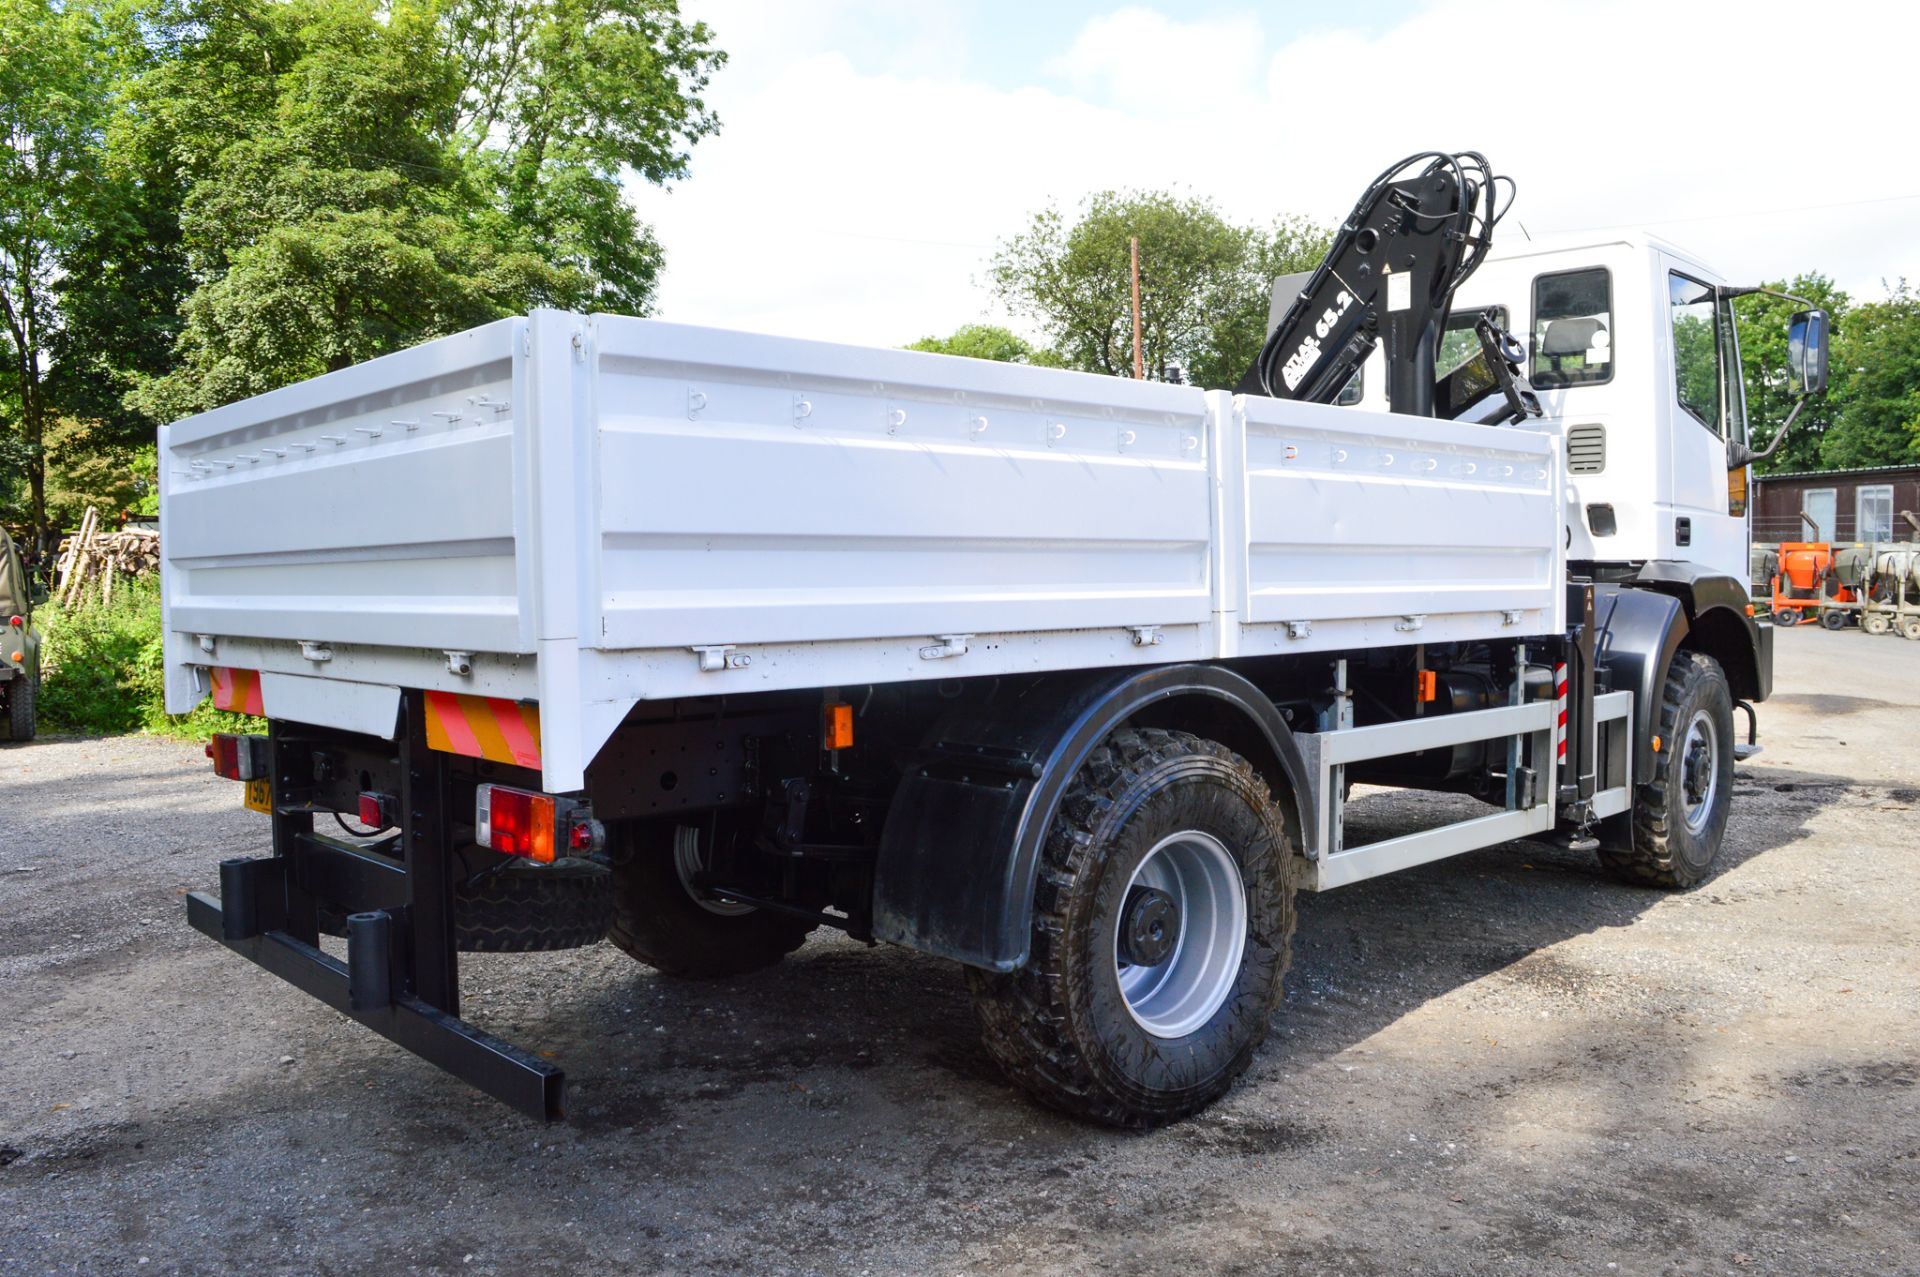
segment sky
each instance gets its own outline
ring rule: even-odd
[[[1211,199],[1230,219],[1253,225],[1288,213],[1336,223],[1381,168],[1418,149],[1481,150],[1518,188],[1498,240],[1637,225],[1679,242],[1737,283],[1823,271],[1860,300],[1879,299],[1902,276],[1920,284],[1920,136],[1913,99],[1920,4],[1898,0],[1359,0],[1111,4],[1048,0],[681,0],[730,56],[706,93],[722,129],[693,148],[690,176],[666,189],[636,183],[629,192],[668,254],[656,314],[677,321],[873,345],[899,345],[972,322],[1009,322],[984,282],[991,251],[1050,203],[1069,211],[1100,189],[1172,189]]]

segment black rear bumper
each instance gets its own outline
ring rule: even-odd
[[[197,891],[188,895],[188,921],[197,930],[338,1011],[491,1096],[532,1117],[550,1122],[564,1117],[565,1071],[405,992],[367,996],[366,989],[392,989],[393,976],[378,946],[355,946],[350,937],[350,961],[344,962],[280,929],[264,929],[243,910],[223,909],[221,900]],[[226,861],[222,867],[223,886],[230,891],[238,877],[249,881],[238,895],[266,899],[278,888],[284,862],[271,858]]]

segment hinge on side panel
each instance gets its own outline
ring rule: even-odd
[[[445,654],[449,673],[462,678],[472,674],[472,653],[464,651],[447,650]]]
[[[1420,630],[1423,626],[1426,618],[1424,614],[1414,614],[1405,616],[1395,622],[1394,629],[1400,632],[1412,632]]]
[[[1516,625],[1520,623],[1522,612],[1518,609],[1509,609],[1501,611],[1502,625],[1507,626]]]
[[[731,669],[744,669],[751,665],[751,656],[735,653],[733,644],[695,646],[690,649],[699,657],[699,667],[702,672],[718,672]]]
[[[1310,637],[1312,628],[1310,621],[1302,620],[1285,622],[1287,637],[1291,639],[1302,639]]]
[[[330,646],[322,642],[314,641],[300,641],[301,654],[305,659],[315,662],[331,661],[333,655]]]
[[[924,660],[932,660],[958,657],[968,653],[970,640],[975,636],[968,634],[950,634],[937,636],[941,640],[938,644],[926,646],[919,649],[919,657]]]
[[[1160,645],[1162,641],[1162,636],[1158,625],[1127,626],[1132,635],[1133,645],[1138,646],[1151,646]]]
[[[214,654],[216,649],[217,637],[211,634],[198,634],[196,640],[201,651],[210,655]]]

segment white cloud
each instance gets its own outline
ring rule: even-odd
[[[1920,28],[1910,5],[1545,1],[1498,19],[1481,0],[1438,0],[1376,36],[1322,28],[1266,46],[1254,18],[1183,22],[1134,5],[1090,21],[1060,50],[1021,50],[1043,82],[1006,88],[966,74],[1022,37],[968,30],[956,6],[905,6],[850,0],[813,5],[721,0],[688,8],[713,23],[734,60],[712,87],[725,129],[695,149],[693,176],[671,192],[635,192],[669,252],[660,313],[684,321],[892,345],[995,313],[979,278],[991,247],[1052,198],[1068,205],[1101,188],[1179,186],[1213,197],[1234,217],[1258,221],[1286,211],[1335,220],[1380,167],[1408,152],[1433,147],[1480,149],[1519,182],[1520,196],[1503,236],[1640,223],[1691,246],[1737,280],[1823,268],[1852,289],[1876,292],[1881,276],[1920,276],[1920,201],[1858,202],[1920,192],[1907,125],[1906,59]],[[1815,94],[1814,84],[1836,88],[1832,105]]]

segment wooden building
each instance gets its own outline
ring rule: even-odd
[[[1819,540],[1835,542],[1920,540],[1920,534],[1900,513],[1907,510],[1920,519],[1920,464],[1829,471],[1774,474],[1754,477],[1753,538],[1756,544],[1816,539],[1800,516],[1805,513],[1819,524]]]

